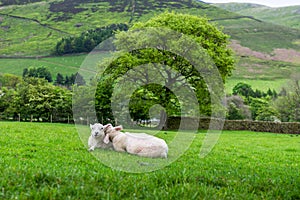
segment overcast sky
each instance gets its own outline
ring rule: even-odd
[[[212,3],[226,3],[230,2],[247,3],[254,3],[264,5],[271,7],[281,7],[295,5],[300,5],[300,0],[202,0],[203,2]]]

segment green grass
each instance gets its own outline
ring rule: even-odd
[[[270,23],[264,22],[259,22],[252,19],[228,19],[226,20],[221,20],[217,21],[219,25],[224,26],[224,32],[231,36],[231,40],[232,39],[239,41],[242,46],[247,47],[255,51],[267,53],[272,53],[274,49],[278,48],[287,49],[291,49],[300,50],[300,46],[295,43],[298,39],[299,41],[300,30],[290,28]]]
[[[25,20],[17,19],[0,15],[2,19],[0,26],[0,55],[6,55],[15,56],[24,55],[28,56],[37,55],[49,55],[54,49],[55,45],[60,38],[61,38],[67,35],[47,28],[40,25],[35,22]],[[4,28],[8,26],[10,28]]]
[[[136,199],[280,199],[300,199],[300,179],[299,170],[300,148],[300,137],[267,133],[259,133],[240,131],[224,131],[212,152],[203,159],[199,159],[199,152],[204,136],[203,132],[198,134],[187,152],[177,160],[168,166],[155,172],[135,174],[118,171],[105,166],[90,153],[80,139],[74,125],[30,123],[0,122],[0,199]],[[175,132],[161,132],[159,136],[164,138],[169,142]],[[105,150],[95,150],[100,152]]]
[[[280,92],[283,87],[287,87],[293,75],[298,74],[300,71],[299,65],[291,63],[278,61],[265,60],[261,60],[256,58],[250,57],[241,57],[237,59],[236,69],[233,72],[232,76],[228,78],[225,85],[226,89],[226,93],[232,93],[232,90],[235,85],[240,82],[243,82],[251,85],[253,89],[257,89],[266,92],[269,88],[278,92]]]
[[[294,6],[284,7],[274,8],[263,6],[253,6],[253,4],[251,4],[245,3],[247,4],[239,3],[231,3],[229,4],[216,4],[217,7],[223,8],[229,11],[235,12],[239,14],[253,16],[258,19],[260,19],[264,21],[289,27],[294,28],[300,29],[299,14],[299,10],[300,6]]]
[[[280,92],[283,87],[287,87],[290,81],[290,79],[284,79],[268,80],[250,79],[240,78],[236,78],[232,77],[231,79],[230,77],[225,85],[225,90],[226,94],[232,94],[232,90],[237,84],[241,82],[244,83],[251,85],[252,89],[257,90],[255,89],[266,92],[270,89],[273,90],[273,89],[278,93]]]
[[[108,54],[104,53],[97,53],[88,55],[86,54],[67,56],[54,57],[38,58],[18,59],[20,58],[10,58],[0,59],[0,73],[4,74],[5,73],[13,74],[15,75],[22,76],[23,70],[24,68],[35,67],[44,67],[48,69],[51,73],[54,81],[58,72],[64,75],[68,75],[74,74],[78,72],[85,77],[91,77],[95,75],[95,71],[97,64]],[[88,78],[85,80],[89,80]]]

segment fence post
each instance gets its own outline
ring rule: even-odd
[[[50,116],[50,121],[52,124],[53,119],[52,121],[52,113]]]
[[[18,120],[20,123],[21,119],[21,114],[19,112],[18,116]]]

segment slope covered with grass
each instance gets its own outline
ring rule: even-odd
[[[276,24],[293,28],[300,29],[300,6],[293,6],[274,8],[260,5],[256,4],[242,3],[228,3],[226,4],[214,4],[217,6],[232,12],[235,12],[242,15],[247,15],[252,16],[258,19],[275,24]]]
[[[74,35],[78,35],[84,31],[109,25],[115,23],[126,23],[130,24],[137,21],[143,21],[147,20],[151,17],[167,10],[172,11],[188,13],[200,16],[206,16],[212,20],[225,27],[225,32],[231,35],[232,39],[239,40],[242,44],[255,50],[270,52],[275,48],[300,48],[298,44],[296,44],[299,39],[300,31],[296,31],[286,27],[282,27],[248,18],[236,13],[227,11],[198,1],[185,0],[167,1],[141,0],[143,1],[105,1],[107,0],[87,1],[78,0],[74,1],[68,0],[61,1],[54,0],[50,1],[43,1],[21,5],[13,5],[0,7],[0,40],[1,46],[0,51],[0,55],[25,55],[29,56],[42,55],[49,55],[54,47],[57,41],[63,37]]]

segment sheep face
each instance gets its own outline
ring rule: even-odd
[[[93,125],[91,124],[90,123],[91,135],[92,137],[96,138],[104,136],[104,130],[105,126],[101,125],[103,124],[97,123]]]

